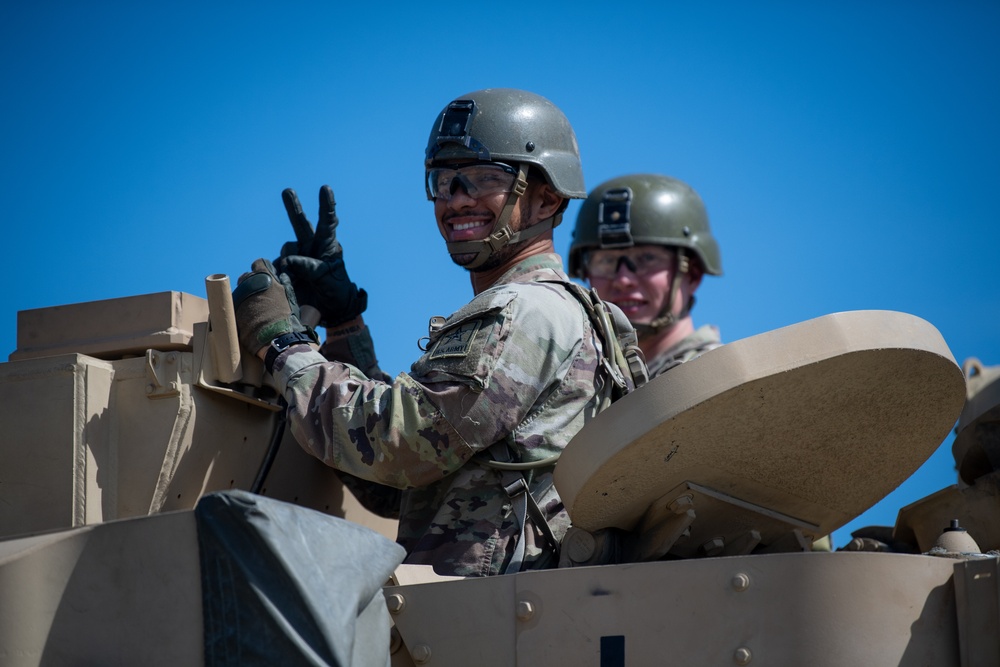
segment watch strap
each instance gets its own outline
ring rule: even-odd
[[[272,373],[274,364],[277,358],[280,353],[295,345],[308,344],[316,342],[314,338],[307,333],[299,331],[300,332],[292,332],[283,334],[272,340],[267,350],[264,360],[265,369],[268,373]]]

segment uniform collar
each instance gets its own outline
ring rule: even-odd
[[[516,264],[498,279],[495,285],[500,285],[510,283],[518,283],[557,279],[569,281],[569,277],[564,271],[561,257],[555,253],[540,253],[526,258]]]

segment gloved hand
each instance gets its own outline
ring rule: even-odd
[[[335,326],[355,318],[365,310],[367,305],[367,294],[349,279],[343,260],[343,248],[336,238],[336,228],[339,222],[335,212],[335,201],[332,189],[324,184],[319,193],[319,218],[315,232],[303,211],[295,191],[289,188],[283,191],[282,197],[297,240],[284,244],[275,265],[279,271],[290,276],[295,293],[301,305],[315,307],[320,313],[319,324],[326,327]]]
[[[301,332],[309,334],[311,339],[315,340],[315,333],[303,326],[299,319],[299,308],[289,280],[284,274],[279,278],[270,262],[264,259],[257,259],[252,263],[251,271],[240,276],[233,298],[238,337],[242,346],[254,355],[276,338],[286,333]]]

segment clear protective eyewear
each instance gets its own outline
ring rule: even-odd
[[[460,186],[470,198],[476,199],[499,193],[507,193],[512,192],[518,171],[515,167],[496,162],[462,165],[446,165],[432,168],[427,171],[427,185],[432,198],[450,201]]]
[[[612,279],[617,276],[622,263],[634,274],[638,276],[647,275],[672,268],[674,262],[675,254],[663,246],[641,246],[618,250],[594,250],[586,253],[584,257],[584,263],[588,277],[606,279]]]

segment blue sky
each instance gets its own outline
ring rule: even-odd
[[[0,6],[0,209],[12,282],[0,292],[0,355],[15,350],[18,310],[170,290],[203,295],[206,274],[240,275],[256,256],[274,257],[290,233],[279,192],[294,186],[313,217],[318,187],[328,182],[336,192],[348,268],[371,297],[366,319],[373,330],[384,370],[407,370],[431,315],[448,314],[472,296],[467,275],[449,262],[423,191],[422,154],[431,123],[443,104],[466,91],[499,86],[523,88],[546,96],[562,108],[576,129],[588,188],[626,172],[660,172],[688,181],[703,196],[722,249],[725,276],[705,279],[694,315],[696,323],[716,323],[728,342],[844,309],[889,309],[921,316],[940,330],[959,364],[969,356],[1000,365],[1000,223],[995,202],[1000,182],[1000,6],[997,2],[765,3],[537,3],[514,11],[466,3],[368,9],[349,3],[217,3],[214,10],[193,3],[40,2]],[[955,482],[949,439],[917,473],[880,504],[836,533],[839,546],[858,525],[892,525],[899,507]],[[579,202],[573,202],[554,240],[565,253]]]

